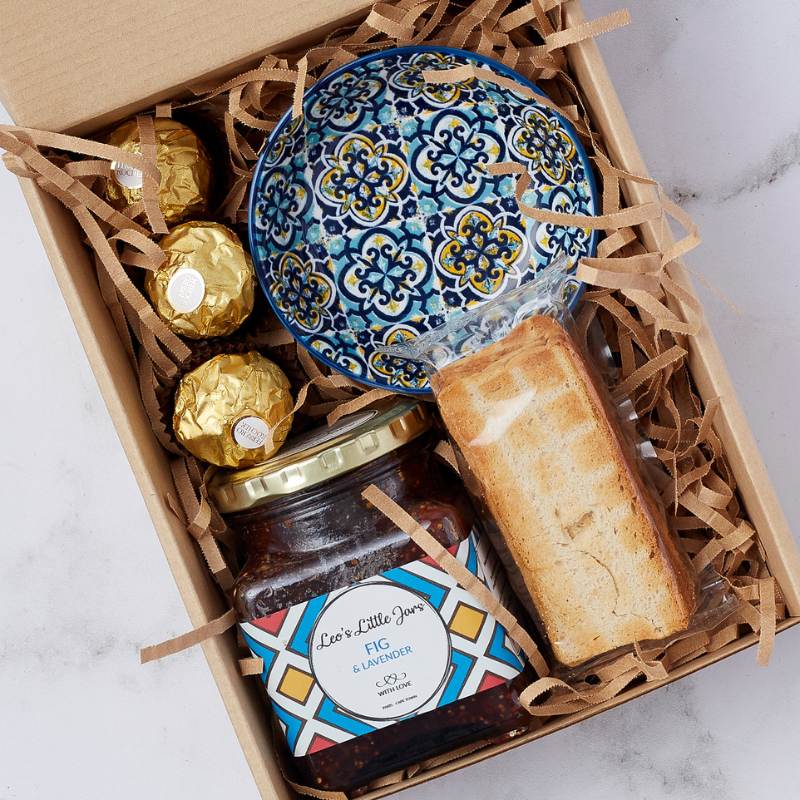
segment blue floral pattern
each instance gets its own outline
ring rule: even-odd
[[[309,189],[302,177],[292,168],[275,167],[265,177],[262,192],[254,207],[254,226],[264,232],[266,244],[274,252],[281,252],[298,244],[304,231],[312,204]]]
[[[496,190],[502,179],[485,172],[485,166],[505,160],[506,148],[501,134],[492,120],[471,110],[456,109],[451,111],[442,111],[420,121],[411,121],[405,124],[402,131],[408,143],[409,161],[413,174],[413,185],[419,196],[438,204],[457,205],[480,200]]]
[[[335,294],[333,282],[322,270],[305,248],[284,253],[279,258],[276,272],[269,288],[270,294],[279,310],[285,318],[305,333],[315,333],[323,329],[328,310],[334,306]]]
[[[433,108],[451,108],[460,101],[479,101],[487,96],[480,83],[471,77],[458,82],[438,83],[430,83],[425,80],[423,72],[427,70],[447,70],[464,64],[464,60],[451,53],[422,51],[398,56],[392,66],[391,70],[387,70],[388,84],[392,91],[395,105],[399,114],[411,115],[418,110],[423,113]]]
[[[310,131],[309,139],[315,141],[323,135],[336,135],[359,129],[370,124],[376,124],[378,120],[387,121],[391,116],[387,113],[384,101],[386,93],[386,82],[379,73],[375,73],[368,69],[354,69],[343,71],[330,81],[325,92],[317,93],[305,109],[305,113]]]
[[[306,142],[304,121],[301,117],[292,120],[281,129],[271,142],[271,146],[266,149],[264,156],[264,163],[267,167],[282,163],[303,152]]]
[[[261,284],[279,318],[318,359],[362,382],[415,394],[429,391],[422,365],[385,356],[379,349],[441,324],[453,311],[480,304],[530,279],[559,253],[566,253],[573,267],[581,256],[594,254],[596,231],[541,224],[520,214],[513,177],[492,175],[486,167],[509,159],[525,165],[531,180],[523,199],[528,204],[571,213],[596,214],[596,191],[589,161],[570,123],[547,106],[475,76],[445,83],[426,83],[424,72],[472,64],[526,82],[506,67],[481,56],[447,48],[410,47],[370,54],[322,78],[304,95],[304,117],[282,119],[271,136],[255,172],[251,194],[250,233],[253,258]],[[573,304],[581,284],[575,279],[566,289],[566,298]]]
[[[586,252],[588,243],[592,232],[587,228],[569,228],[549,223],[531,224],[532,238],[537,252],[547,263],[556,255],[563,252],[573,265]],[[566,191],[560,189],[555,189],[546,196],[542,206],[556,212],[568,214],[585,214],[589,213],[584,204],[577,200]]]
[[[565,183],[571,175],[576,151],[574,140],[563,126],[558,116],[548,110],[530,106],[524,108],[518,116],[513,117],[509,137],[509,145],[513,155],[528,166],[533,174],[541,172],[544,179],[557,185]]]
[[[340,301],[350,312],[351,327],[358,330],[371,324],[384,324],[431,312],[439,302],[424,231],[418,223],[412,221],[369,230],[354,236],[344,237],[340,247],[335,247],[333,258]]]
[[[380,376],[400,390],[414,392],[424,391],[428,384],[428,378],[426,370],[423,364],[415,361],[388,356],[379,351],[375,351],[373,345],[368,361],[371,372]],[[417,337],[423,331],[429,329],[428,326],[416,326],[409,324],[399,324],[379,331],[374,338],[380,344],[386,346],[396,345]]]
[[[364,349],[356,340],[352,332],[345,329],[334,336],[317,334],[309,337],[304,341],[309,350],[319,358],[330,363],[336,363],[341,370],[357,379],[370,380],[370,369],[367,363]]]

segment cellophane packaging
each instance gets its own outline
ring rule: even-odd
[[[698,576],[668,523],[657,485],[669,480],[650,443],[639,433],[633,402],[612,389],[616,368],[600,328],[590,329],[585,342],[579,341],[570,309],[572,287],[565,259],[559,258],[533,280],[474,309],[452,316],[441,326],[406,344],[387,349],[388,354],[422,361],[428,369],[438,408],[451,440],[462,475],[518,595],[536,627],[553,673],[577,676],[632,649],[645,654],[662,648],[682,637],[718,625],[738,604],[724,581],[709,568]]]

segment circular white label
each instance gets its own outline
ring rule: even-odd
[[[266,422],[261,418],[254,416],[248,416],[240,419],[235,423],[232,431],[235,442],[240,446],[246,449],[256,449],[263,446],[268,438],[269,428]]]
[[[111,167],[111,171],[114,178],[119,184],[129,189],[140,189],[143,185],[143,172],[124,163],[112,162]]]
[[[168,283],[166,293],[168,302],[177,313],[188,313],[197,309],[203,301],[205,294],[205,282],[201,273],[193,268],[186,267],[178,270],[172,275]]]
[[[358,717],[374,720],[393,720],[417,711],[434,698],[444,684],[450,665],[450,638],[443,619],[429,602],[417,593],[396,584],[385,582],[371,582],[355,586],[335,598],[319,615],[310,638],[310,663],[316,681],[337,706]]]

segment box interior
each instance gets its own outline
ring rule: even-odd
[[[222,613],[226,607],[194,542],[166,503],[166,494],[174,492],[167,453],[157,443],[139,397],[138,385],[97,285],[95,271],[71,214],[60,203],[28,180],[21,183],[57,278],[142,493],[193,624],[200,625]],[[715,425],[739,484],[741,498],[760,535],[770,569],[781,585],[790,617],[778,625],[780,630],[800,622],[800,557],[712,336],[707,329],[689,343],[691,371],[704,401],[718,395],[724,399]],[[239,654],[233,632],[203,643],[205,653],[257,783],[264,797],[287,798],[294,795],[283,779],[273,751],[268,721],[256,680],[241,678],[238,668]],[[569,47],[568,58],[583,90],[591,114],[617,163],[633,172],[648,174],[593,40]],[[475,752],[366,796],[378,798],[555,731],[670,682],[753,644],[757,637],[751,634],[676,669],[668,680],[634,686],[608,702],[565,718],[552,719],[539,729],[511,741]],[[128,99],[121,105],[118,98],[106,102],[118,104],[80,120],[89,111],[72,106],[59,118],[27,114],[19,120],[62,128],[78,125],[82,132],[103,127],[112,120],[171,95],[172,76],[158,90],[129,76]],[[251,50],[277,49],[281,36],[309,41],[319,35],[319,28],[311,29],[311,9],[327,30],[334,21],[349,19],[354,9],[368,7],[362,0],[330,0],[322,4],[304,0],[289,15],[291,25],[272,27],[270,33],[259,32],[259,45]],[[663,231],[650,224],[643,232],[648,244],[666,246]],[[584,17],[577,1],[563,6],[568,24],[580,23]],[[634,185],[629,201],[644,202],[651,187]],[[689,286],[685,271],[675,264],[669,270],[676,281]],[[226,71],[235,74],[242,66],[235,58]],[[8,53],[0,63],[0,71],[6,73]],[[200,67],[195,78],[209,74]],[[168,48],[163,57],[168,60],[174,55]],[[31,99],[32,107],[43,100]]]

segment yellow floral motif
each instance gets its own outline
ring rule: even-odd
[[[563,185],[567,179],[567,173],[576,154],[574,142],[555,116],[549,116],[530,106],[524,113],[521,123],[513,128],[510,143],[513,150],[529,161],[534,169],[539,168],[557,185]]]
[[[369,359],[369,367],[376,373],[387,379],[392,385],[401,389],[420,390],[424,388],[428,380],[425,368],[421,363],[406,359],[396,358],[377,352],[371,355]],[[398,327],[390,332],[384,339],[383,344],[389,346],[399,344],[417,337],[418,333],[411,328]]]
[[[279,269],[270,286],[270,293],[276,300],[281,311],[305,331],[318,331],[323,323],[323,312],[331,305],[335,290],[328,277],[314,270],[312,262],[293,252],[289,252],[280,257]]]
[[[352,134],[342,138],[333,156],[325,157],[325,163],[328,168],[321,176],[319,184],[320,194],[329,202],[338,208],[341,214],[350,214],[359,221],[369,223],[379,223],[387,214],[390,203],[400,201],[398,191],[406,182],[408,175],[407,167],[403,159],[390,151],[388,141],[374,142],[361,134]]]
[[[406,93],[411,99],[422,97],[435,105],[443,106],[454,105],[460,98],[462,90],[466,90],[472,86],[474,79],[470,77],[458,82],[450,82],[441,84],[428,82],[424,77],[423,72],[430,69],[447,69],[461,65],[459,61],[448,54],[432,53],[423,53],[412,58],[406,66],[391,76],[390,84],[402,93]]]
[[[453,227],[444,229],[448,240],[440,249],[437,258],[439,268],[446,274],[456,278],[456,284],[459,289],[469,286],[481,297],[490,297],[502,289],[509,271],[518,260],[523,252],[522,233],[507,225],[502,214],[494,217],[486,210],[478,208],[467,208],[458,217]]]

